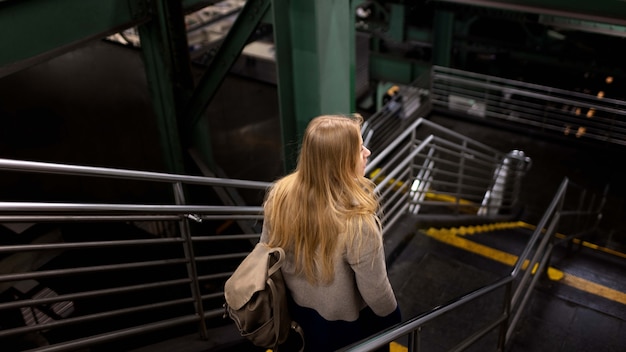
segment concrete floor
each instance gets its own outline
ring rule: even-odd
[[[626,266],[622,257],[583,247],[570,253],[559,247],[552,256],[551,267],[583,280],[589,280],[621,293],[621,303],[598,294],[586,292],[562,282],[542,278],[519,321],[508,346],[508,351],[621,351],[626,344],[626,337],[619,332],[626,327],[626,305],[623,300],[626,289]],[[490,283],[510,273],[512,268],[499,262],[493,258],[473,252],[467,248],[450,246],[426,235],[415,222],[404,220],[391,231],[391,237],[403,236],[389,241],[401,242],[403,247],[399,255],[389,265],[389,274],[401,307],[405,321]],[[439,318],[422,330],[421,346],[424,351],[441,351],[450,349],[471,331],[475,331],[501,314],[504,292],[500,291],[477,301],[468,307]],[[476,234],[468,237],[467,241],[477,243],[515,255],[519,255],[531,234],[531,230],[519,228]],[[496,330],[471,347],[469,351],[495,351],[498,336]]]

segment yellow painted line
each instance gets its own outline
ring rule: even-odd
[[[402,187],[404,186],[404,182],[399,180],[394,180],[396,179],[392,178],[388,181],[388,186],[393,186],[394,190],[399,191],[397,190],[402,190],[403,192],[407,191],[406,187]],[[382,169],[378,168],[376,169],[370,173],[370,178],[374,183],[378,184],[384,180],[385,176],[383,175],[378,176],[381,170]]]
[[[617,290],[608,287],[571,275],[564,273],[561,283],[574,287],[580,290],[594,294],[626,305],[626,294]]]
[[[608,248],[602,247],[592,243],[586,241],[582,241],[578,239],[573,239],[573,243],[580,244],[586,247],[599,251],[619,257],[626,259],[626,253],[619,252]],[[554,235],[559,238],[565,238],[566,236],[558,233]]]
[[[465,199],[461,199],[449,195],[437,193],[432,191],[426,191],[425,194],[426,199],[432,200],[436,200],[440,201],[449,202],[451,206],[456,206],[458,201],[458,206],[462,206],[467,211],[476,212],[479,207],[479,205],[474,202],[469,201]],[[388,185],[392,187],[396,191],[400,191],[404,192],[408,191],[408,187],[405,187],[405,182],[392,178],[388,181]],[[374,183],[379,184],[384,180],[385,176],[381,174],[381,169],[377,168],[370,173],[369,177]]]
[[[479,206],[475,203],[464,199],[460,199],[456,197],[448,195],[436,193],[434,192],[426,192],[426,197],[431,200],[435,200],[444,201],[451,203],[451,205],[455,205],[457,203],[457,199],[460,205],[464,205],[477,207]]]
[[[475,229],[462,228],[444,229],[437,229],[431,228],[425,231],[427,235],[439,241],[474,253],[507,265],[512,266],[516,263],[518,256],[471,241],[463,237],[457,235],[473,233],[484,230],[483,228]],[[621,303],[626,305],[626,293],[622,292],[564,272],[552,267],[548,267],[548,276],[551,280],[559,282],[583,291]],[[513,226],[509,222],[499,226]],[[527,268],[528,262],[523,265],[523,268]]]
[[[534,231],[537,227],[519,220],[515,222],[494,223],[483,225],[479,225],[455,228],[451,228],[450,231],[455,231],[459,235],[473,235],[474,233],[487,232],[497,230],[521,227]],[[621,252],[597,245],[586,241],[582,241],[579,239],[572,239],[573,242],[594,250],[600,251],[611,255],[626,259],[626,253]],[[557,232],[554,236],[561,239],[566,237],[566,236]]]
[[[390,345],[390,352],[407,352],[408,350],[408,348],[400,344],[395,342],[391,342]]]
[[[457,231],[454,229],[437,229],[431,228],[424,232],[429,236],[441,242],[454,246],[458,248],[465,249],[472,252],[494,260],[507,265],[513,266],[517,260],[518,256],[477,243],[468,240],[462,237],[457,236]]]

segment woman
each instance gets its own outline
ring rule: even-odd
[[[379,205],[374,193],[374,184],[363,175],[370,151],[364,146],[360,132],[361,116],[324,115],[311,120],[304,134],[297,166],[294,172],[277,181],[268,192],[264,204],[265,218],[261,241],[272,247],[279,246],[285,250],[287,259],[282,271],[292,299],[291,310],[292,318],[300,324],[305,332],[306,351],[333,351],[362,339],[400,321],[400,311],[387,275],[380,223],[377,213]]]

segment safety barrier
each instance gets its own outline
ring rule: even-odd
[[[216,191],[229,189],[265,191],[269,183],[262,182],[178,175],[151,172],[0,159],[0,171],[20,174],[19,178],[27,178],[29,173],[43,178],[33,180],[38,184],[50,182],[55,176],[71,180],[72,189],[93,189],[116,181],[133,189],[148,183],[152,193],[162,191],[164,203],[149,201],[91,202],[71,200],[43,201],[0,201],[0,221],[3,225],[0,250],[0,313],[2,317],[0,340],[3,350],[66,351],[97,345],[108,346],[109,350],[123,350],[114,346],[119,342],[125,351],[135,344],[141,346],[155,338],[161,339],[172,331],[186,328],[207,338],[207,325],[213,320],[223,320],[223,283],[258,240],[259,234],[227,229],[235,222],[247,222],[250,229],[262,220],[262,206],[226,206],[219,200]],[[15,181],[23,188],[26,181]]]
[[[482,316],[473,318],[483,323],[476,331],[467,331],[467,337],[461,341],[457,341],[449,351],[463,351],[490,333],[497,333],[498,338],[493,350],[503,351],[511,341],[512,335],[541,276],[547,271],[553,249],[564,242],[572,243],[574,239],[581,237],[596,229],[601,216],[608,188],[602,197],[587,193],[584,189],[565,178],[553,198],[550,204],[523,251],[519,256],[511,272],[493,283],[478,289],[401,323],[363,341],[354,344],[341,350],[342,352],[373,351],[398,339],[408,338],[408,352],[420,351],[420,341],[422,330],[429,323],[449,312],[458,311],[469,305],[476,304],[479,299],[489,298],[489,307],[502,307],[494,317]],[[556,236],[561,233],[569,233],[567,237]]]
[[[393,140],[388,141],[385,148],[377,152],[366,168],[366,174],[377,183],[377,192],[382,196],[382,221],[387,229],[405,213],[425,215],[431,217],[450,218],[468,214],[493,220],[499,218],[509,218],[515,214],[519,205],[520,182],[531,164],[531,160],[521,151],[512,151],[507,154],[471,139],[423,118],[418,118],[411,124],[403,127],[400,133]]]
[[[604,96],[601,91],[594,95],[539,85],[439,66],[432,66],[431,85],[429,95],[433,108],[461,113],[480,120],[501,123],[511,127],[519,127],[546,133],[552,136],[602,143],[614,144],[622,146],[626,145],[626,102]]]

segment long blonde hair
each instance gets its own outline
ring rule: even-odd
[[[360,127],[363,119],[359,116],[325,115],[312,119],[306,128],[297,165],[294,172],[278,180],[268,192],[264,204],[265,220],[269,225],[269,245],[281,247],[293,251],[297,273],[303,273],[310,283],[330,283],[334,277],[334,260],[336,251],[346,245],[359,246],[363,236],[380,235],[380,224],[377,214],[379,204],[374,192],[374,184],[360,173],[357,167],[361,153]]]

